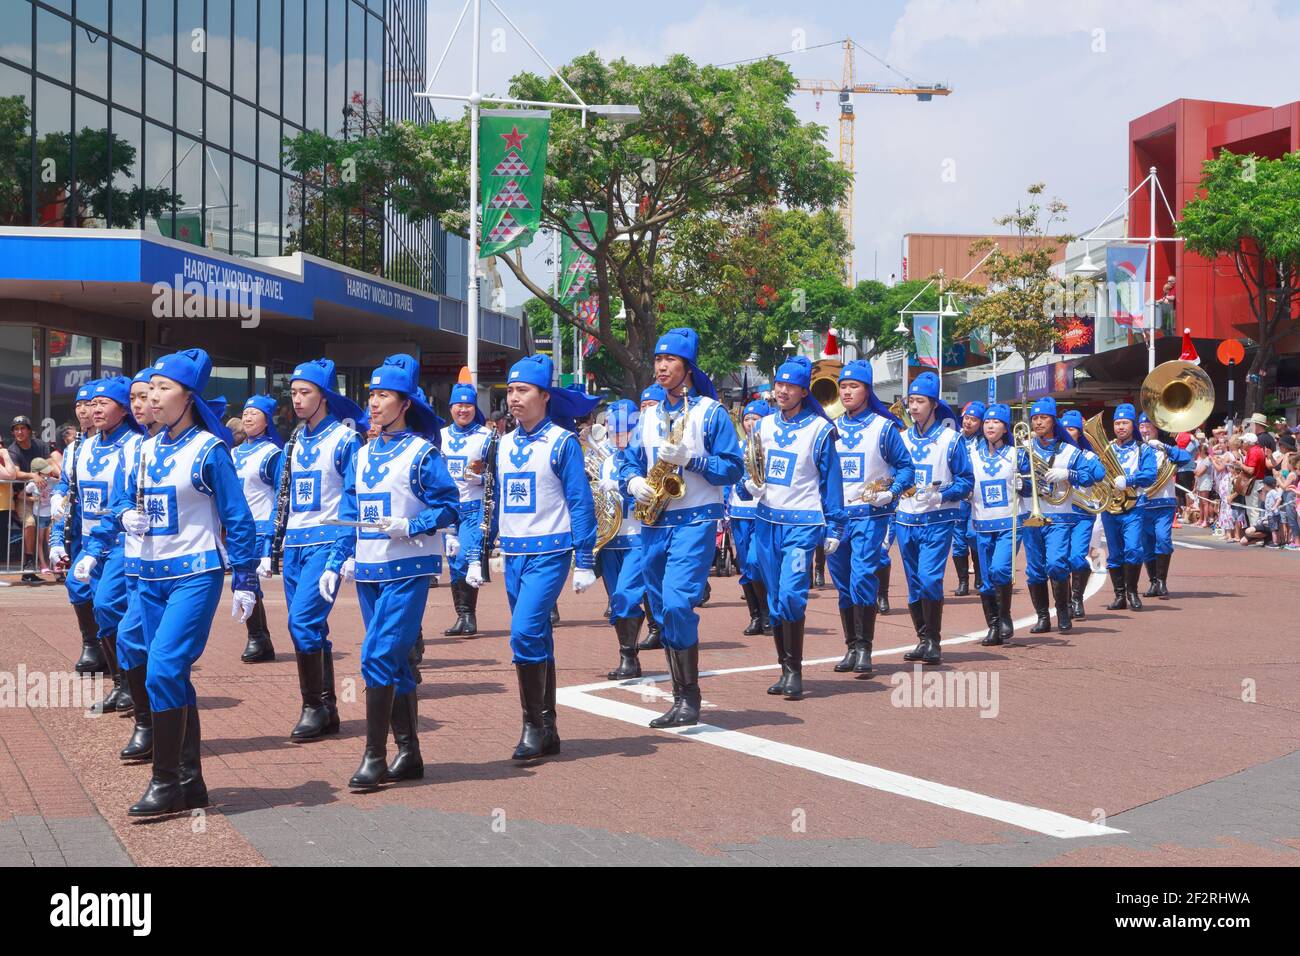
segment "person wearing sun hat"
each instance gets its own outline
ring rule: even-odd
[[[1173,549],[1173,525],[1177,506],[1176,473],[1159,488],[1148,488],[1138,501],[1137,509],[1141,511],[1144,560],[1150,585],[1143,597],[1168,597],[1167,576]],[[1175,444],[1166,444],[1160,440],[1158,427],[1142,412],[1137,419],[1140,437],[1155,456],[1157,474],[1166,460],[1177,466],[1191,463],[1191,457],[1185,449]]]
[[[835,421],[841,485],[847,519],[845,540],[827,559],[832,581],[839,595],[839,610],[846,647],[844,658],[833,668],[836,672],[872,673],[872,656],[877,610],[878,573],[888,522],[901,492],[913,483],[912,461],[899,432],[900,422],[874,393],[872,367],[865,359],[845,363],[839,374],[839,397],[845,413]]]
[[[954,529],[952,552],[953,565],[958,577],[958,586],[953,596],[965,596],[970,593],[969,578],[970,566],[974,565],[976,589],[980,590],[981,575],[978,550],[971,521],[971,499],[964,499],[960,505],[961,515]],[[973,459],[975,447],[982,435],[982,428],[986,405],[978,401],[971,401],[962,409],[961,422],[961,436],[966,445],[968,454]]]
[[[361,647],[361,670],[366,686],[366,739],[361,763],[349,782],[349,789],[365,793],[386,783],[423,777],[423,763],[417,732],[416,681],[409,658],[419,634],[431,582],[442,572],[440,529],[455,528],[459,520],[457,487],[435,442],[441,420],[424,399],[418,383],[419,360],[400,353],[388,357],[369,377],[368,417],[381,431],[360,450],[346,472],[338,519],[353,523],[330,546],[318,587],[320,599],[333,604],[346,566],[353,568],[365,631]],[[392,762],[387,762],[387,740],[390,727],[398,750]]]
[[[780,678],[767,692],[793,701],[803,698],[802,668],[809,581],[808,568],[819,543],[831,560],[845,537],[847,518],[844,508],[844,477],[836,445],[836,429],[810,390],[812,364],[805,356],[794,356],[777,368],[773,390],[778,411],[760,420],[758,428],[764,451],[764,471],[761,482],[747,477],[741,493],[757,500],[755,546],[767,600],[777,658],[782,670]]]
[[[277,464],[274,487],[287,489],[283,528],[272,528],[272,536],[283,534],[282,578],[287,608],[288,630],[294,646],[302,709],[289,737],[298,742],[338,732],[339,724],[328,618],[333,605],[322,596],[319,589],[334,540],[350,536],[349,529],[326,523],[338,519],[347,475],[353,467],[360,445],[357,430],[365,415],[360,407],[336,391],[335,363],[327,357],[298,363],[290,375],[290,399],[297,424]],[[270,554],[259,565],[259,575],[269,577],[274,563]]]
[[[661,461],[676,467],[685,484],[683,496],[666,502],[662,515],[641,529],[645,578],[653,617],[658,620],[672,678],[674,702],[667,712],[649,723],[654,728],[684,726],[698,723],[700,705],[698,636],[699,618],[695,609],[703,600],[715,551],[716,523],[723,518],[724,490],[742,478],[743,464],[734,425],[717,399],[713,384],[697,364],[699,341],[693,328],[673,328],[657,338],[654,353],[655,379],[666,395],[652,410],[643,412],[629,447],[622,455],[619,472],[620,489],[646,506],[655,500],[655,492],[645,478],[650,468]],[[681,441],[671,441],[678,423],[684,426]]]
[[[245,439],[232,450],[232,457],[257,528],[259,554],[264,562],[263,569],[269,569],[271,544],[274,528],[277,487],[275,481],[284,443],[273,422],[277,404],[273,396],[262,394],[249,397],[244,404],[239,421]],[[260,598],[246,623],[247,641],[240,658],[244,664],[275,661],[275,652],[269,630],[264,606]]]
[[[751,497],[740,497],[740,483],[729,489],[727,506],[740,574],[739,580],[750,614],[750,622],[742,634],[749,636],[768,633],[771,627],[767,604],[767,597],[754,547],[754,530],[757,502]],[[767,401],[759,399],[747,402],[742,415],[742,426],[747,437],[742,444],[742,455],[747,454],[748,445],[753,440],[754,430],[762,418],[773,413]]]
[[[905,654],[903,659],[933,665],[941,663],[941,635],[944,594],[943,577],[953,535],[961,513],[961,501],[970,494],[973,478],[967,447],[956,428],[956,416],[940,395],[940,384],[937,374],[923,371],[909,385],[907,395],[908,412],[914,424],[902,436],[913,462],[916,493],[900,501],[897,510],[897,538],[908,585],[909,612],[919,641],[914,649]]]
[[[1143,609],[1138,591],[1138,581],[1142,566],[1142,511],[1134,507],[1119,514],[1102,513],[1101,517],[1108,548],[1107,565],[1115,595],[1107,610]],[[1129,487],[1144,492],[1156,479],[1156,458],[1153,450],[1136,438],[1137,411],[1131,403],[1122,403],[1114,411],[1113,426],[1115,438],[1109,445],[1124,472],[1112,481],[1116,490],[1122,491]]]
[[[472,384],[461,383],[452,387],[449,404],[452,422],[441,430],[441,447],[448,468],[457,485],[460,499],[460,520],[458,532],[447,539],[446,546],[454,605],[457,613],[457,621],[443,632],[448,636],[469,636],[477,633],[476,615],[478,591],[464,583],[468,566],[467,553],[476,548],[481,529],[484,488],[485,449],[492,434],[478,405],[477,391]]]
[[[191,670],[205,648],[227,569],[232,570],[232,616],[241,624],[252,611],[258,597],[256,528],[228,450],[229,433],[201,394],[211,374],[212,362],[202,349],[189,349],[161,357],[152,366],[150,402],[154,419],[163,427],[144,447],[144,466],[127,474],[109,509],[120,530],[142,537],[138,597],[144,642],[148,650],[145,685],[151,709],[153,773],[143,797],[127,810],[130,816],[150,816],[207,806],[208,796],[201,769],[201,730]]]
[[[1097,514],[1079,504],[1079,491],[1076,487],[1071,493],[1070,500],[1071,513],[1068,519],[1069,536],[1068,556],[1071,578],[1071,591],[1070,614],[1073,621],[1085,619],[1083,599],[1086,587],[1092,573],[1089,555],[1093,532],[1098,518]],[[1079,449],[1076,459],[1080,462],[1080,468],[1089,468],[1094,476],[1098,467],[1104,479],[1105,470],[1087,438],[1083,433],[1084,422],[1082,414],[1077,408],[1065,412],[1060,418],[1061,425]]]

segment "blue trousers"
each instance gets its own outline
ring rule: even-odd
[[[127,610],[127,584],[124,570],[125,562],[123,549],[116,546],[100,563],[100,575],[95,589],[94,600],[95,617],[100,637],[110,637],[116,635],[121,621]]]
[[[1070,575],[1069,550],[1070,537],[1070,525],[1059,515],[1052,515],[1050,525],[1023,528],[1026,557],[1026,578],[1028,583],[1037,584],[1068,579]]]
[[[505,556],[505,584],[511,612],[511,632],[510,643],[514,664],[540,663],[554,660],[554,644],[550,616],[568,577],[573,555],[571,549],[547,554]]]
[[[896,523],[897,540],[907,581],[909,604],[922,600],[944,601],[944,575],[955,525],[951,520],[916,526]]]
[[[1076,514],[1069,517],[1069,533],[1068,558],[1071,571],[1081,571],[1090,570],[1091,566],[1088,557],[1095,517]]]
[[[891,548],[896,539],[897,535],[896,512],[890,512],[887,523],[885,535],[881,545],[881,554],[879,567],[887,568],[892,566],[892,557]]]
[[[740,573],[738,583],[743,586],[759,578],[760,572],[753,550],[755,519],[737,519],[733,517],[731,521],[731,529],[736,558]]]
[[[957,524],[954,528],[951,553],[953,557],[964,557],[968,556],[976,544],[973,530],[971,526],[971,506],[967,501],[960,510]]]
[[[756,521],[755,544],[763,581],[766,588],[769,616],[774,623],[801,620],[805,617],[809,584],[809,571],[817,547],[822,544],[825,528],[821,525],[797,525],[777,524],[761,518]],[[844,548],[848,542],[842,542],[840,547]]]
[[[1012,553],[1012,530],[1008,529],[988,532],[978,532],[976,536],[976,545],[981,565],[981,594],[991,593],[999,587],[1011,584],[1014,557]],[[1018,552],[1026,529],[1021,526],[1016,533],[1016,547]]]
[[[877,602],[878,584],[876,573],[881,564],[882,546],[888,524],[888,517],[880,517],[851,519],[847,525],[844,538],[835,552],[827,557],[827,566],[838,595],[840,608],[846,608],[855,605],[873,605]]]
[[[644,616],[642,604],[645,594],[642,553],[639,546],[625,549],[603,548],[597,555],[601,578],[608,597],[611,611],[609,621],[612,625],[617,620],[627,618],[640,618]]]
[[[461,547],[456,556],[447,558],[452,583],[464,582],[468,567],[468,552],[472,549],[478,551],[481,545],[481,532],[482,500],[463,503],[460,507],[460,522],[457,536]]]
[[[357,582],[357,590],[365,631],[361,651],[362,676],[367,687],[395,686],[395,696],[407,695],[416,689],[416,682],[408,662],[408,656],[418,637],[431,580],[428,575],[381,583]]]
[[[1143,560],[1151,560],[1158,555],[1171,554],[1173,549],[1172,533],[1175,507],[1153,507],[1149,505],[1140,509],[1142,516],[1142,542]]]
[[[1143,561],[1142,538],[1142,509],[1134,508],[1118,515],[1103,512],[1101,516],[1108,549],[1107,568],[1116,568],[1128,564],[1139,564]]]
[[[190,677],[192,666],[203,653],[222,592],[225,571],[215,570],[176,579],[139,581],[138,599],[147,654],[146,686],[153,711],[169,710],[196,704],[195,691]]]
[[[324,573],[331,546],[326,543],[308,546],[285,548],[283,560],[283,583],[288,611],[288,629],[296,650],[301,653],[312,653],[323,648],[327,653],[333,650],[328,638],[329,630],[327,619],[333,605],[319,595],[318,582]]]
[[[127,670],[143,665],[147,662],[147,649],[140,612],[139,589],[139,578],[133,575],[125,577],[127,598],[126,609],[117,627],[117,653],[121,670]]]
[[[101,560],[97,563],[88,580],[84,582],[77,580],[70,571],[80,556],[81,549],[78,545],[67,549],[70,559],[70,564],[65,579],[65,587],[68,593],[70,603],[75,605],[93,602],[98,584],[105,562]]]
[[[699,618],[694,609],[703,597],[716,546],[716,522],[712,519],[684,525],[645,527],[641,529],[644,579],[653,617],[661,626],[663,643],[673,649],[684,650],[697,644]]]

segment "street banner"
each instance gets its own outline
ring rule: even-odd
[[[480,257],[484,258],[530,244],[540,222],[543,184],[549,128],[549,111],[527,110],[483,110],[480,115],[479,144],[479,171],[481,183],[482,223]]]
[[[577,303],[574,309],[575,315],[589,328],[597,326],[599,321],[599,297],[595,293],[587,298]],[[583,358],[589,358],[599,349],[599,339],[587,333],[583,346]]]
[[[570,304],[594,292],[595,274],[594,261],[590,253],[584,250],[565,232],[561,237],[561,269],[559,283],[559,298],[562,303]],[[581,244],[593,248],[604,236],[607,226],[607,214],[600,211],[586,212],[579,210],[566,217],[567,225],[580,236]]]
[[[1068,355],[1091,355],[1095,353],[1095,320],[1093,316],[1085,315],[1056,315],[1054,319],[1057,336],[1057,341],[1054,351],[1059,354]]]
[[[917,362],[920,367],[938,368],[938,354],[939,356],[937,335],[938,323],[938,314],[927,314],[923,313],[914,315],[913,322],[913,328]]]
[[[1108,246],[1107,251],[1106,273],[1111,313],[1116,324],[1136,328],[1145,328],[1147,258],[1149,249],[1145,246],[1132,245],[1128,246]]]

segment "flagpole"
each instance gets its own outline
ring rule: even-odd
[[[940,267],[939,273],[937,324],[936,355],[936,366],[939,388],[939,398],[942,399],[942,375],[943,371],[942,358],[943,312],[943,295],[944,271]]]
[[[557,388],[561,383],[561,378],[563,362],[563,353],[558,312],[552,310],[552,354],[555,360],[553,364],[553,378],[552,385]],[[553,284],[552,295],[558,300],[559,296],[560,276],[560,240],[558,227],[552,227],[552,236]]]
[[[1156,209],[1156,167],[1152,166],[1149,170],[1148,184],[1150,217],[1149,222],[1148,253],[1148,264],[1149,286],[1146,305],[1149,316],[1148,325],[1149,344],[1148,349],[1148,374],[1155,369],[1155,306],[1154,295],[1155,291]]]
[[[481,0],[474,0],[470,106],[470,188],[469,211],[469,257],[470,279],[467,297],[467,361],[472,383],[477,390],[479,375],[479,288],[478,277],[479,229],[477,210],[479,183],[479,132],[481,95],[479,88],[480,77],[479,58],[481,19]]]

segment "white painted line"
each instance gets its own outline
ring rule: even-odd
[[[877,767],[707,724],[698,724],[692,727],[674,728],[665,731],[687,738],[884,792],[991,819],[1036,832],[1063,839],[1121,834],[1127,832],[1074,818],[1049,810],[1019,804]],[[657,712],[622,702],[594,696],[571,687],[557,691],[557,703],[645,728]]]
[[[1179,540],[1173,540],[1173,545],[1190,549],[1199,550],[1212,550],[1215,549],[1211,546],[1192,543]]]

